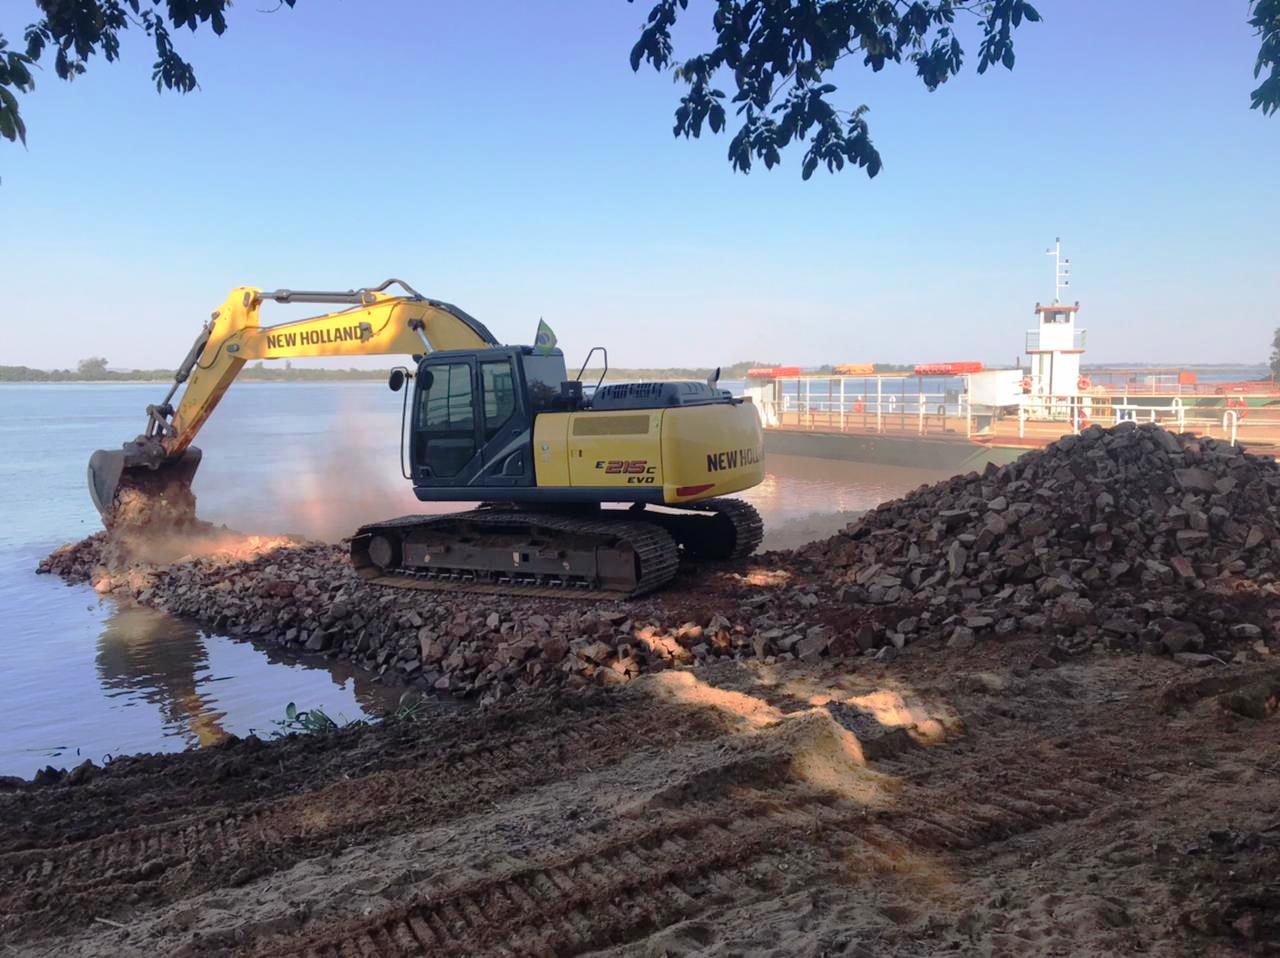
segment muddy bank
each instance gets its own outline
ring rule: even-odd
[[[1212,667],[1269,656],[1280,607],[1275,601],[1280,560],[1280,465],[1225,444],[1128,424],[1108,431],[1093,427],[1011,464],[928,486],[867,513],[837,535],[794,550],[765,553],[732,568],[686,568],[670,589],[626,604],[517,599],[444,592],[395,590],[366,584],[350,571],[344,547],[247,537],[205,529],[165,539],[169,551],[190,549],[175,561],[137,562],[140,546],[126,537],[128,561],[121,561],[121,539],[114,530],[57,551],[40,569],[200,622],[227,634],[352,661],[388,681],[495,702],[527,689],[621,684],[649,672],[727,659],[778,663],[871,657],[885,662],[915,643],[937,644],[961,658],[979,644],[1030,635],[1040,640],[1043,668],[1087,652],[1119,651],[1169,655],[1187,667]]]
[[[1226,666],[1209,677],[1166,659],[1088,656],[1048,671],[1030,668],[1042,643],[1027,638],[980,644],[961,664],[939,648],[911,644],[897,662],[732,663],[646,676],[620,689],[530,698],[488,710],[267,743],[249,739],[194,753],[121,759],[45,785],[0,789],[0,950],[36,955],[671,955],[818,956],[1229,954],[1267,953],[1280,931],[1276,718],[1264,708],[1255,719],[1235,708],[1280,684],[1276,666]]]

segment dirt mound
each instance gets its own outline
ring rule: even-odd
[[[834,538],[802,548],[801,553],[846,602],[885,606],[911,604],[923,610],[898,622],[896,642],[923,629],[943,627],[952,647],[967,647],[982,633],[1048,632],[1060,652],[1074,652],[1100,642],[1111,648],[1146,648],[1187,655],[1202,654],[1233,639],[1260,639],[1265,627],[1249,620],[1275,595],[1280,563],[1280,467],[1274,460],[1247,454],[1238,446],[1128,423],[1107,430],[1094,426],[999,468],[956,477],[878,507]]]

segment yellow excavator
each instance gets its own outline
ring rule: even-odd
[[[484,325],[453,305],[424,297],[402,281],[392,279],[374,287],[330,293],[238,287],[204,325],[161,404],[148,406],[146,431],[120,450],[94,452],[88,468],[92,501],[108,522],[121,489],[157,489],[157,477],[189,487],[202,455],[191,442],[247,361],[383,354],[411,355],[414,364],[391,370],[389,386],[403,391],[400,468],[421,501],[479,503],[479,507],[444,515],[414,515],[363,526],[351,538],[352,565],[367,579],[386,585],[532,595],[633,596],[659,588],[676,574],[681,559],[732,560],[752,554],[763,538],[761,518],[747,502],[724,496],[754,486],[763,479],[762,432],[755,409],[709,380],[603,384],[604,373],[588,396],[581,378],[569,379],[563,355],[553,344],[501,346]],[[259,308],[266,302],[342,305],[339,311],[270,326],[259,324]]]

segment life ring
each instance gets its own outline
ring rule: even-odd
[[[1092,386],[1091,380],[1086,376],[1080,376],[1077,383],[1078,389],[1080,392],[1088,391]]]
[[[1229,397],[1226,404],[1227,408],[1235,410],[1237,422],[1246,419],[1248,412],[1248,403],[1243,397]]]
[[[1032,389],[1032,379],[1029,377],[1023,377],[1021,384],[1022,392],[1025,394],[1029,394]]]
[[[865,403],[861,400],[856,400],[853,405],[853,412],[857,414],[861,414],[865,412]]]

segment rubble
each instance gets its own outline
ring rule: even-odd
[[[955,477],[876,508],[835,536],[791,552],[769,553],[722,573],[686,573],[666,592],[624,604],[386,589],[363,581],[349,567],[345,547],[238,535],[204,526],[170,543],[168,556],[139,562],[136,542],[124,551],[114,530],[60,549],[43,562],[40,570],[179,615],[229,635],[356,663],[389,682],[492,702],[524,689],[620,684],[647,672],[729,658],[758,660],[768,665],[866,656],[886,660],[922,647],[962,658],[984,643],[1031,635],[1043,640],[1030,667],[1047,668],[1088,650],[1158,653],[1198,667],[1269,654],[1280,612],[1279,465],[1227,444],[1126,424],[1108,430],[1092,427],[1001,468]]]
[[[876,508],[839,535],[799,550],[814,572],[824,576],[845,605],[880,604],[890,600],[911,603],[922,610],[913,625],[946,635],[948,647],[963,650],[985,635],[1042,632],[1055,655],[1072,655],[1098,644],[1107,649],[1159,651],[1169,655],[1204,656],[1233,642],[1275,633],[1258,604],[1276,596],[1280,561],[1280,465],[1230,444],[1126,422],[1109,430],[1094,425],[1006,466],[955,477]]]

